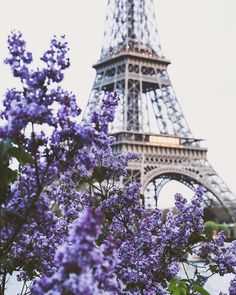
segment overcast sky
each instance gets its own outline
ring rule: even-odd
[[[232,190],[236,194],[236,134],[235,130],[236,122],[236,28],[236,0],[156,0],[156,10],[158,29],[164,55],[172,61],[169,71],[172,82],[185,116],[195,137],[207,139],[206,144],[209,150],[208,158],[215,169]],[[22,31],[29,47],[36,59],[46,50],[50,39],[54,34],[58,35],[65,34],[70,45],[71,67],[66,74],[65,86],[77,95],[79,104],[82,108],[86,104],[95,74],[92,65],[98,60],[102,41],[107,0],[70,0],[66,1],[58,0],[42,0],[38,1],[26,0],[1,0],[0,21],[0,94],[2,98],[6,89],[16,85],[7,66],[2,64],[2,61],[7,54],[6,41],[8,33],[14,29]]]

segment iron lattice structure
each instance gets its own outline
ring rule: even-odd
[[[131,151],[139,153],[139,159],[129,165],[130,175],[141,182],[143,191],[145,195],[145,207],[157,206],[159,192],[166,183],[171,180],[177,180],[193,189],[199,184],[204,186],[207,191],[206,205],[211,205],[211,214],[220,221],[236,221],[236,198],[212,167],[207,159],[207,149],[200,147],[200,140],[194,138],[186,121],[172,86],[167,70],[170,61],[163,56],[158,36],[153,0],[108,0],[108,5],[104,38],[100,59],[94,66],[96,72],[96,76],[84,116],[85,120],[99,104],[107,92],[115,92],[121,97],[115,120],[110,133],[116,137],[116,141],[112,148],[118,153]]]

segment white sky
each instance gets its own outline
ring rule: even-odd
[[[164,55],[172,61],[169,70],[172,82],[186,118],[195,137],[207,139],[208,158],[215,169],[232,190],[236,194],[236,178],[235,174],[236,160],[236,134],[235,130],[236,122],[236,70],[236,0],[158,0],[156,4],[156,11],[159,34]],[[12,29],[21,30],[34,57],[38,58],[47,48],[50,38],[54,35],[66,34],[71,49],[70,53],[72,66],[66,73],[65,87],[76,94],[81,107],[85,106],[94,79],[95,73],[91,66],[98,60],[102,42],[107,0],[67,0],[42,0],[38,1],[26,0],[1,0],[0,21],[0,61],[4,59],[7,54],[6,43],[7,36]],[[6,89],[16,85],[7,66],[0,62],[0,94],[2,98]]]

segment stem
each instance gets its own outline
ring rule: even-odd
[[[24,281],[21,291],[20,295],[21,295],[25,294],[23,293],[26,285],[26,281]]]
[[[31,290],[30,289],[33,283],[31,283],[27,286],[26,284],[26,290],[24,295],[30,295],[31,294]]]
[[[206,269],[206,267],[207,266],[200,266],[195,264],[188,261],[185,261],[185,263],[191,266],[195,266],[193,267],[199,268]],[[206,271],[207,271],[208,270],[206,270]]]
[[[189,281],[190,281],[190,279],[188,275],[185,267],[183,262],[182,261],[182,265],[186,276]]]
[[[4,269],[1,282],[0,289],[0,295],[4,295],[5,291],[6,279],[6,273],[5,269]]]

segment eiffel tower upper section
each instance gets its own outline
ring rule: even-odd
[[[190,130],[177,99],[168,74],[167,69],[170,62],[163,56],[158,36],[153,0],[109,0],[108,5],[104,38],[100,59],[98,63],[94,65],[97,74],[92,91],[85,113],[85,117],[89,115],[94,107],[98,105],[106,92],[116,91],[120,98],[120,103],[117,111],[116,120],[111,130],[112,133],[117,132],[152,132],[158,134],[173,135],[185,139],[185,143],[197,145]]]

